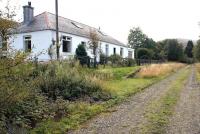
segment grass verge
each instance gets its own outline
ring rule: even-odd
[[[160,99],[153,102],[149,105],[145,114],[145,118],[147,119],[147,123],[143,125],[142,126],[142,133],[147,134],[160,134],[165,133],[166,126],[169,122],[169,118],[173,113],[174,107],[177,103],[178,99],[179,99],[182,88],[183,88],[190,71],[188,70],[191,70],[187,67],[188,68],[184,69],[182,73],[178,76],[177,80],[173,82],[171,86],[165,95],[160,98]]]
[[[195,64],[196,72],[197,70],[196,77],[199,82],[200,80],[200,63],[196,63],[198,64]]]
[[[108,112],[111,107],[115,105],[120,103],[128,98],[128,97],[133,95],[141,91],[147,87],[164,78],[170,74],[166,74],[151,78],[139,78],[127,79],[123,79],[126,75],[135,71],[140,67],[129,67],[127,68],[109,68],[97,70],[92,71],[93,75],[94,75],[99,78],[106,78],[101,85],[107,87],[103,89],[105,89],[111,94],[112,98],[112,99],[109,100],[104,102],[96,103],[82,102],[84,101],[71,102],[68,109],[69,109],[69,113],[67,117],[65,117],[58,121],[50,120],[44,122],[39,124],[32,132],[34,134],[64,134],[69,130],[78,128],[80,125],[89,119],[100,113],[104,112]],[[113,76],[108,75],[106,74],[110,74]],[[97,71],[97,73],[94,72]]]

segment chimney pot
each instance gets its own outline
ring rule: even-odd
[[[28,4],[31,8],[31,2],[29,0]]]
[[[31,5],[31,3],[29,0],[28,5],[24,6],[23,5],[24,18],[23,23],[26,24],[30,23],[33,19],[34,17],[34,9]]]

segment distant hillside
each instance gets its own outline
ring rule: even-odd
[[[179,42],[180,43],[185,47],[186,47],[189,40],[190,39],[177,39]],[[194,45],[196,45],[197,41],[196,40],[192,40]]]

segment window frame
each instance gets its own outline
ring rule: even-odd
[[[116,47],[113,47],[113,55],[116,55]]]
[[[105,49],[105,53],[108,58],[109,55],[109,44],[106,44]]]
[[[128,51],[128,58],[131,58],[132,60],[133,56],[133,51]]]
[[[62,41],[61,39],[62,43],[62,52],[65,53],[71,53],[72,39],[72,37],[68,36],[62,36]],[[63,44],[64,41],[68,43],[70,43],[68,47],[68,45],[65,47],[67,47],[65,52],[64,49],[64,44],[63,46],[64,42]]]
[[[31,52],[32,50],[32,36],[30,35],[26,35],[23,37],[24,47],[24,51],[27,52]],[[26,42],[27,42],[30,41],[31,48],[29,50],[29,44],[26,44]],[[28,38],[28,39],[27,40],[27,38]]]
[[[124,55],[124,48],[122,46],[120,49],[120,56],[123,57]]]

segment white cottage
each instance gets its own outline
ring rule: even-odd
[[[23,6],[24,14],[24,19],[17,31],[17,35],[14,37],[14,41],[12,44],[16,49],[26,51],[32,51],[35,55],[39,53],[43,52],[43,54],[39,55],[38,59],[41,61],[46,61],[50,59],[48,52],[47,52],[51,44],[55,45],[56,33],[56,23],[55,18],[57,17],[53,14],[48,12],[44,12],[34,17],[34,9],[31,5],[30,1],[27,6]],[[130,48],[126,45],[99,30],[84,24],[68,19],[63,17],[59,17],[59,34],[61,46],[60,49],[60,58],[64,59],[75,56],[76,47],[80,44],[84,44],[87,49],[88,55],[92,57],[91,50],[87,47],[90,39],[90,33],[91,29],[96,31],[100,39],[100,43],[99,47],[104,54],[108,56],[114,54],[118,54],[125,58],[134,58],[134,50]]]

